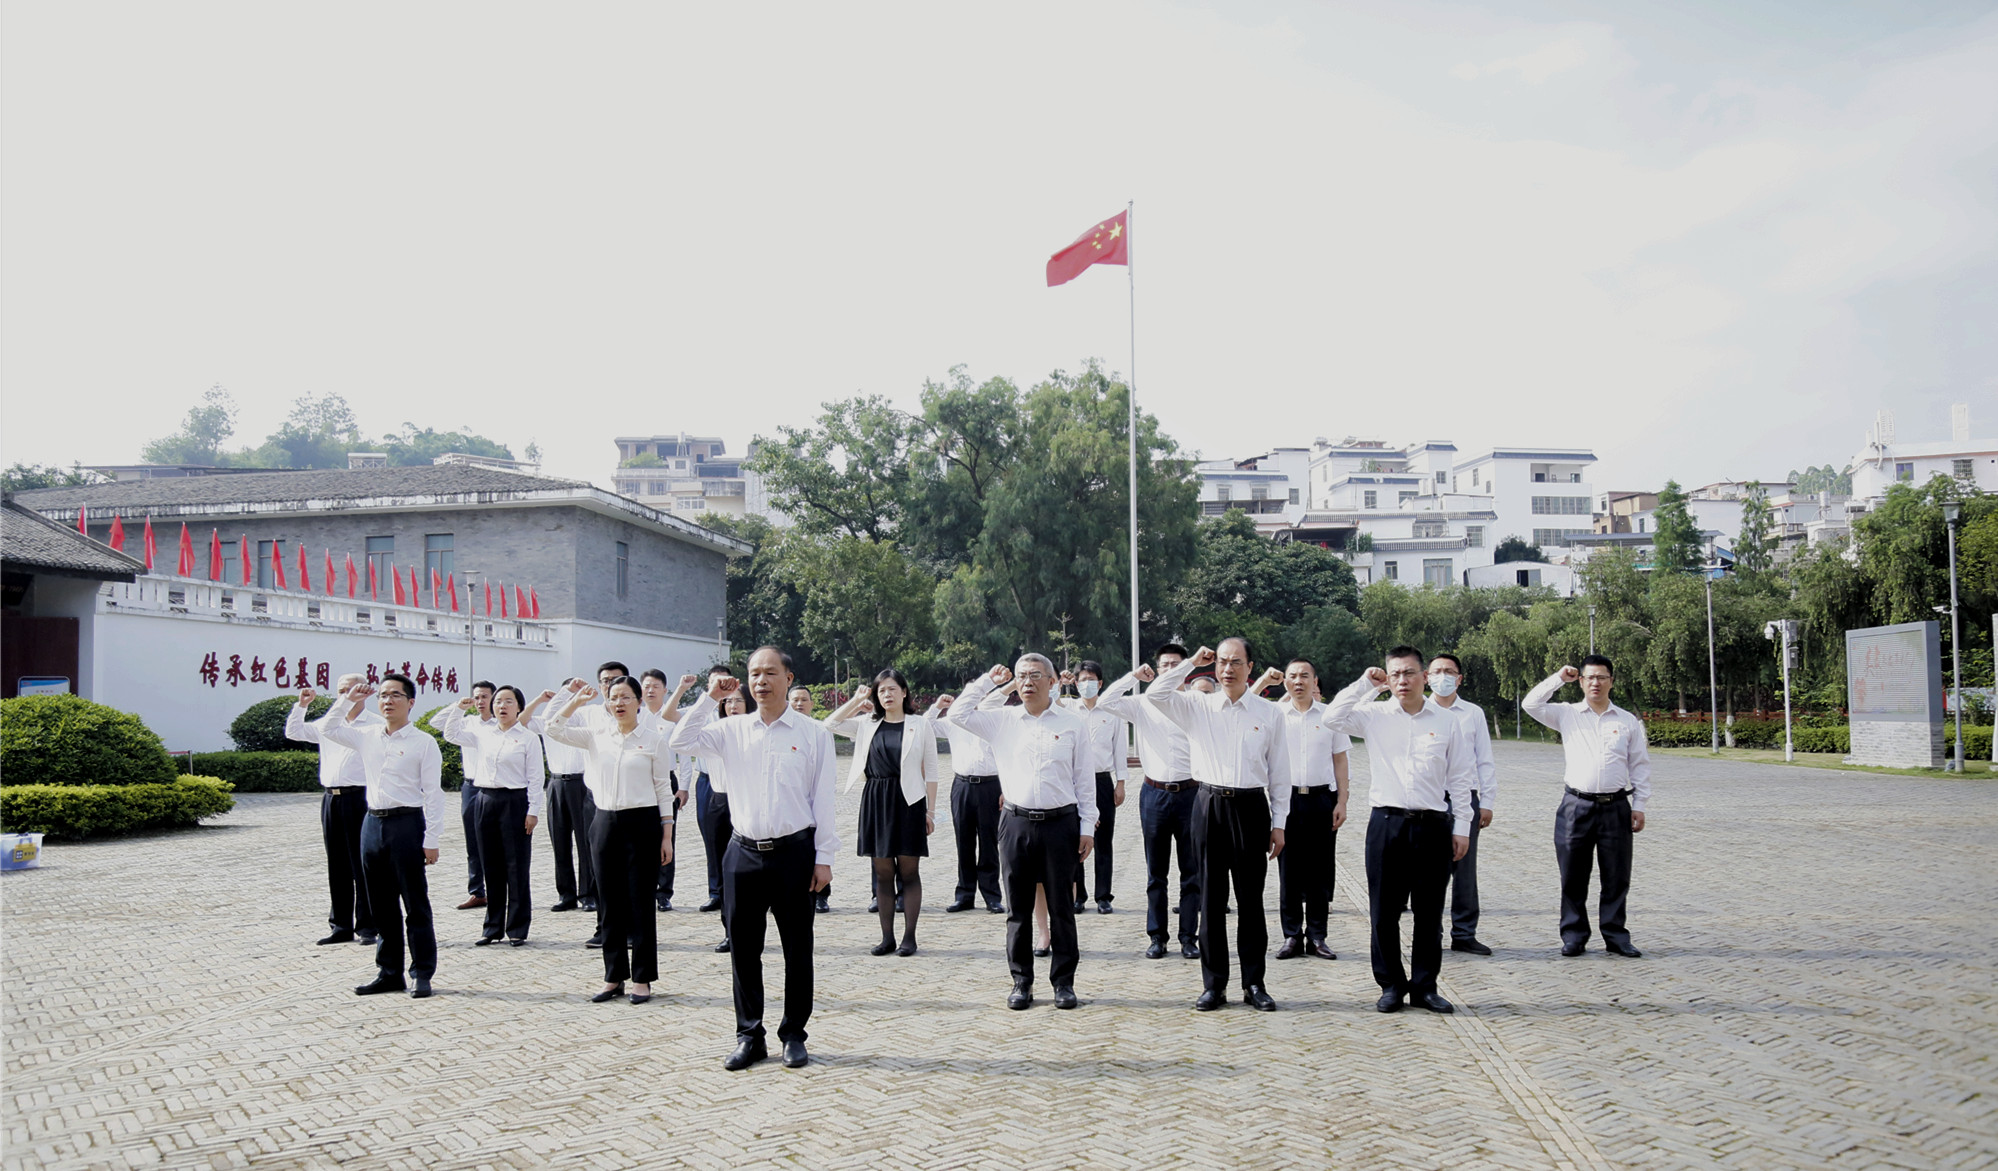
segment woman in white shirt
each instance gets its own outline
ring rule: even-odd
[[[503,933],[512,947],[525,944],[531,920],[529,877],[531,862],[531,835],[541,817],[545,775],[540,737],[527,729],[522,717],[526,699],[520,689],[510,685],[497,688],[490,703],[496,724],[465,718],[475,712],[476,700],[468,698],[445,710],[440,731],[445,739],[476,755],[476,776],[472,823],[478,839],[467,846],[495,863],[486,875],[487,903],[482,935],[474,944],[484,946],[500,941]]]
[[[609,719],[576,726],[569,721],[576,709],[598,695],[595,686],[585,686],[547,721],[545,734],[559,742],[589,751],[594,759],[589,781],[596,810],[589,835],[598,886],[605,975],[604,988],[590,999],[601,1004],[624,994],[626,979],[631,980],[630,1002],[641,1005],[650,999],[650,984],[657,979],[656,910],[654,898],[658,867],[672,861],[672,839],[667,829],[675,819],[668,724],[640,724],[641,686],[630,676],[620,676],[606,685],[604,707]]]
[[[903,675],[891,668],[878,673],[873,684],[874,718],[854,718],[869,692],[865,687],[824,722],[834,733],[854,739],[855,751],[847,788],[865,777],[859,820],[858,854],[872,859],[882,940],[870,954],[912,956],[918,950],[915,933],[921,906],[920,858],[928,854],[927,836],[933,832],[938,780],[937,732],[928,718],[907,711],[909,692]],[[894,937],[895,879],[900,877],[906,930],[898,947]]]

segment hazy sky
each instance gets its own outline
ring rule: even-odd
[[[469,427],[520,449],[537,439],[551,471],[607,482],[615,435],[686,430],[743,442],[856,390],[914,405],[922,382],[956,365],[1029,383],[1095,355],[1120,372],[1131,365],[1124,271],[1098,268],[1058,290],[1044,287],[1045,257],[1134,198],[1139,398],[1183,444],[1212,458],[1328,435],[1594,447],[1600,488],[1766,475],[1851,456],[1878,407],[1896,409],[1901,439],[1947,438],[1949,403],[1971,401],[1977,434],[1998,434],[1998,15],[1991,4],[1916,1],[1381,3],[765,4],[7,4],[0,32],[0,460],[127,462],[217,382],[243,405],[237,441],[258,442],[301,394],[345,394],[370,433],[400,426]]]

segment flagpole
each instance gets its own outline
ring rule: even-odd
[[[1131,667],[1135,671],[1141,662],[1138,560],[1137,459],[1137,421],[1135,379],[1135,279],[1133,257],[1134,246],[1132,225],[1135,203],[1133,199],[1127,202],[1125,245],[1130,314],[1130,371],[1127,376],[1127,398],[1129,414],[1127,431],[1129,492]]]

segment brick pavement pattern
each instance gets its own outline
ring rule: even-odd
[[[537,834],[532,945],[475,949],[479,912],[456,912],[464,845],[453,815],[432,889],[442,950],[434,1000],[351,995],[372,969],[362,946],[315,947],[326,904],[315,797],[246,795],[221,823],[191,832],[48,849],[43,870],[6,874],[0,897],[5,946],[4,1167],[740,1167],[1200,1167],[1969,1168],[1998,1165],[1998,1016],[1991,851],[1998,822],[1990,784],[1659,757],[1651,826],[1638,840],[1629,924],[1645,959],[1559,958],[1551,815],[1560,789],[1558,749],[1501,742],[1499,816],[1480,841],[1487,959],[1446,952],[1442,991],[1461,1006],[1457,1016],[1377,1015],[1364,949],[1364,752],[1356,752],[1354,816],[1341,836],[1332,961],[1272,962],[1268,986],[1284,1011],[1192,1013],[1198,966],[1177,956],[1145,961],[1138,819],[1120,819],[1117,915],[1081,915],[1080,1011],[1051,1009],[1008,1012],[999,916],[940,913],[952,884],[948,820],[936,827],[919,956],[872,958],[864,862],[838,858],[834,915],[818,916],[818,1000],[808,1069],[721,1070],[733,1024],[717,917],[698,913],[699,837],[684,832],[679,909],[659,917],[663,976],[651,1005],[587,1004],[602,974],[586,914],[554,915],[551,852]],[[855,806],[840,805],[849,843]]]

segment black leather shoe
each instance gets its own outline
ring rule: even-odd
[[[956,913],[974,910],[975,902],[970,899],[962,899],[949,904],[945,909],[945,913]]]
[[[1273,956],[1278,960],[1287,960],[1297,958],[1304,954],[1304,941],[1302,937],[1286,937],[1283,943]]]
[[[896,912],[899,913],[905,911],[903,895],[896,895],[894,907]]]
[[[878,914],[878,898],[875,899],[870,899],[867,909],[868,914]]]
[[[1405,993],[1398,989],[1389,989],[1382,992],[1375,1005],[1377,1011],[1383,1013],[1393,1013],[1399,1011],[1403,1006]]]
[[[1025,1010],[1031,1006],[1033,999],[1029,986],[1024,984],[1016,984],[1007,999],[1007,1008],[1014,1010]]]
[[[1054,988],[1054,1004],[1057,1009],[1064,1010],[1073,1009],[1078,1006],[1079,1001],[1071,987],[1056,984]]]
[[[600,991],[589,999],[593,1003],[605,1003],[625,995],[625,985],[621,980],[614,987]]]
[[[1079,914],[1086,911],[1088,904],[1086,899],[1078,899],[1074,901],[1072,909],[1075,913]]]
[[[641,1005],[649,1002],[652,997],[649,991],[643,994],[634,992],[629,995],[629,1002],[633,1005]]]
[[[883,940],[870,950],[870,955],[878,957],[887,955],[896,950],[896,944],[891,940]]]
[[[586,940],[585,947],[593,949],[601,949],[604,945],[604,940],[601,931]]]
[[[357,943],[371,947],[379,945],[380,938],[377,933],[370,931],[357,931],[354,938]]]
[[[1326,960],[1336,960],[1337,956],[1322,940],[1307,945],[1305,954],[1311,957]]]
[[[586,911],[594,913],[598,910],[598,904],[596,898],[582,898],[579,903],[580,909]]]
[[[348,930],[336,930],[327,936],[316,941],[316,945],[323,946],[351,942],[355,937],[353,932]]]
[[[1197,942],[1190,941],[1183,941],[1181,947],[1182,956],[1187,959],[1196,959],[1200,958],[1200,951]]]
[[[713,912],[717,912],[721,909],[722,903],[721,899],[717,896],[709,899],[699,907],[699,911],[704,913]]]
[[[1605,947],[1610,953],[1627,958],[1641,958],[1642,952],[1631,944],[1605,940]]]
[[[900,957],[909,957],[917,954],[918,946],[914,940],[904,940],[895,950],[895,954]]]
[[[414,986],[410,993],[411,997],[415,999],[430,998],[433,994],[429,978],[415,978]]]
[[[558,913],[574,911],[579,908],[579,903],[574,900],[562,900],[551,906],[548,910],[552,913]]]
[[[732,944],[730,940],[726,938],[714,947],[714,952],[718,954],[726,954],[731,952]]]
[[[1101,915],[1108,915],[1114,913],[1111,902],[1104,900],[1099,900],[1097,904],[1097,913]]]
[[[382,972],[370,983],[355,988],[355,995],[362,996],[404,991],[407,986],[401,976]]]
[[[1153,959],[1163,958],[1166,954],[1167,950],[1166,942],[1161,939],[1153,939],[1145,952],[1146,958]]]
[[[829,897],[823,894],[816,895],[814,911],[818,914],[830,913]]]
[[[1415,993],[1410,996],[1411,1003],[1434,1013],[1444,1014],[1455,1013],[1454,1005],[1435,991]]]
[[[657,899],[657,910],[661,912],[671,912],[673,908],[671,899],[663,896]]]
[[[502,937],[497,935],[493,936],[482,936],[474,941],[474,946],[488,946],[499,941]]]
[[[1452,951],[1484,956],[1492,955],[1492,949],[1473,938],[1469,939],[1453,940],[1451,946]]]
[[[803,1040],[786,1040],[782,1046],[782,1063],[785,1068],[800,1068],[809,1063],[809,1056]]]
[[[739,1071],[767,1058],[767,1050],[763,1041],[756,1039],[743,1039],[724,1061],[724,1068],[729,1071]]]
[[[1006,909],[1002,902],[987,903],[988,914],[1002,915],[1006,913]]]
[[[1051,956],[1051,947],[1038,947],[1032,950],[1033,956],[1043,958]]]
[[[1244,987],[1243,998],[1246,1004],[1258,1011],[1267,1012],[1277,1011],[1278,1006],[1261,985],[1248,985]]]
[[[1225,994],[1219,990],[1207,989],[1198,997],[1193,1006],[1196,1011],[1208,1012],[1216,1010],[1222,1007],[1227,1003]]]
[[[509,946],[518,948],[526,945],[528,941],[524,938],[514,938],[507,941]]]
[[[1583,955],[1585,951],[1585,944],[1578,942],[1573,943],[1564,943],[1561,948],[1561,955],[1565,957],[1574,957]]]

